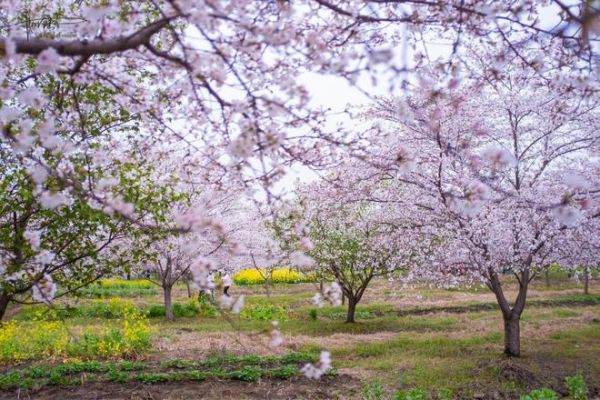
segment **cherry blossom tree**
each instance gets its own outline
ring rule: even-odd
[[[198,240],[198,238],[191,235],[180,235],[157,241],[153,243],[148,257],[152,266],[148,269],[156,273],[156,280],[150,278],[150,281],[162,287],[163,293],[166,319],[170,321],[174,319],[172,299],[172,290],[175,284],[189,275],[193,264],[199,260],[201,260],[210,255],[210,251],[204,253],[206,244]],[[213,251],[215,251],[223,244],[224,238],[219,243],[215,244]]]
[[[555,245],[557,253],[556,265],[559,265],[564,268],[570,268],[574,274],[582,273],[583,285],[583,291],[585,295],[589,294],[589,286],[592,274],[594,270],[598,271],[600,266],[600,261],[598,256],[600,249],[599,235],[600,229],[600,219],[597,213],[588,218],[581,218],[576,225],[565,231],[563,235],[559,238],[560,242]],[[578,175],[569,175],[569,184],[579,189],[583,189],[595,191],[600,185],[598,181],[599,166],[597,163],[594,165],[587,165],[586,170],[578,170]],[[589,202],[589,199],[581,198],[580,201]]]
[[[367,190],[367,198],[414,210],[418,221],[426,211],[441,240],[439,249],[432,253],[431,262],[411,271],[412,276],[436,280],[450,286],[462,281],[484,283],[496,296],[505,323],[505,353],[514,356],[520,355],[519,323],[526,301],[529,284],[543,266],[559,259],[559,249],[568,255],[578,252],[580,241],[567,239],[566,232],[597,216],[597,193],[577,171],[596,167],[593,155],[599,145],[597,98],[587,98],[556,83],[548,83],[538,76],[526,72],[517,58],[503,75],[432,96],[432,87],[422,89],[422,95],[403,99],[382,100],[374,115],[389,126],[390,133],[382,134],[381,126],[373,140],[379,144],[361,154],[362,176],[386,182],[389,190],[383,197]],[[514,303],[507,299],[503,287],[503,272],[515,277],[518,293]],[[407,184],[418,189],[416,198],[403,189]]]
[[[273,197],[272,186],[282,178],[288,165],[298,162],[318,168],[330,161],[321,143],[347,144],[353,140],[325,129],[323,110],[308,108],[308,91],[297,78],[307,71],[340,76],[360,86],[361,77],[384,78],[394,88],[406,87],[408,73],[430,62],[448,70],[461,59],[463,44],[477,42],[496,49],[492,57],[500,62],[510,54],[523,60],[526,67],[545,75],[550,70],[569,78],[584,76],[596,67],[597,9],[588,2],[530,1],[504,4],[492,1],[452,1],[432,2],[387,0],[346,2],[341,0],[265,1],[203,1],[61,2],[46,0],[24,1],[10,0],[0,16],[0,47],[3,73],[0,118],[3,125],[3,140],[29,157],[45,144],[83,149],[95,158],[110,158],[114,143],[104,146],[89,146],[95,130],[85,126],[89,105],[82,94],[91,88],[103,88],[100,99],[116,121],[106,125],[114,139],[138,142],[140,152],[162,143],[181,143],[188,152],[181,162],[202,169],[214,178],[233,175],[242,184],[257,183],[267,190],[269,202]],[[452,45],[452,51],[440,62],[426,58],[426,47],[432,36]],[[552,68],[542,69],[539,60],[522,51],[525,46],[553,48]],[[75,177],[63,172],[60,178],[71,186],[83,189]],[[540,15],[552,15],[549,24],[541,20]],[[50,165],[41,165],[55,175],[57,171]],[[37,112],[27,112],[32,106]]]
[[[248,209],[244,207],[238,191],[223,191],[209,190],[209,185],[205,184],[203,192],[195,193],[195,189],[191,187],[187,188],[186,195],[181,202],[172,204],[171,217],[161,217],[161,219],[174,219],[193,220],[195,225],[187,232],[160,231],[158,237],[155,233],[141,239],[150,244],[144,261],[139,264],[145,269],[155,272],[157,280],[150,280],[163,288],[165,309],[167,320],[173,320],[172,289],[177,282],[188,279],[194,282],[193,269],[199,265],[209,266],[209,274],[228,268],[230,262],[240,251],[236,236],[243,229],[247,229],[246,225],[240,222],[246,219]],[[207,277],[212,285],[212,274]]]
[[[278,267],[283,267],[287,260],[284,252],[282,252],[278,244],[270,234],[268,221],[261,217],[255,212],[248,211],[246,215],[250,217],[247,221],[244,228],[239,230],[236,236],[237,242],[242,244],[244,248],[238,256],[231,259],[236,264],[237,268],[229,268],[233,270],[250,267],[255,269],[260,275],[264,281],[265,293],[268,298],[271,298],[271,289],[273,272]]]
[[[29,291],[33,294],[33,301],[50,303],[53,297],[68,294],[110,273],[114,273],[135,262],[143,251],[130,239],[142,236],[141,228],[130,219],[114,216],[91,201],[85,201],[77,196],[66,195],[58,190],[61,186],[60,180],[46,176],[46,171],[27,159],[14,154],[5,147],[1,147],[0,179],[0,199],[2,203],[0,210],[0,256],[2,260],[2,290],[0,296],[0,315],[4,315],[8,303],[28,301]],[[73,164],[82,181],[86,181],[89,189],[104,187],[112,193],[123,193],[126,200],[119,207],[138,207],[136,218],[144,219],[150,211],[161,208],[160,200],[168,202],[172,199],[169,191],[146,182],[148,172],[142,168],[116,163],[106,173],[114,174],[115,178],[109,179],[95,171],[86,170],[83,160],[73,157]],[[52,154],[41,154],[44,160],[52,162]]]
[[[346,322],[355,323],[355,311],[368,286],[374,278],[386,276],[392,279],[395,273],[408,270],[410,265],[423,257],[423,253],[428,251],[426,243],[432,244],[430,235],[422,229],[423,223],[415,224],[402,218],[402,214],[395,214],[396,219],[390,215],[387,208],[372,202],[362,200],[354,192],[345,193],[346,184],[352,181],[339,178],[332,184],[326,181],[307,185],[300,190],[298,202],[300,209],[288,213],[287,224],[293,223],[295,229],[280,230],[279,238],[294,258],[301,259],[300,252],[304,251],[311,258],[304,261],[303,269],[312,272],[317,271],[319,275],[330,277],[334,280],[334,285],[323,290],[314,298],[319,305],[323,297],[327,300],[336,299],[332,303],[337,303],[342,297],[335,294],[338,290],[349,300]]]

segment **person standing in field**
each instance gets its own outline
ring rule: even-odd
[[[230,273],[225,272],[225,276],[224,274],[222,278],[223,289],[223,293],[228,296],[229,296],[228,291],[232,284],[232,280],[229,274]]]

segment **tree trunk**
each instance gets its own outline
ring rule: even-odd
[[[349,323],[355,323],[355,314],[357,302],[355,298],[353,297],[348,297],[348,306],[346,322]]]
[[[265,285],[264,283],[267,298],[271,298],[270,284],[270,280],[269,278],[265,278]]]
[[[548,266],[545,271],[545,283],[546,287],[550,287],[549,269],[549,267]]]
[[[5,314],[9,303],[10,303],[11,298],[12,297],[4,292],[3,291],[0,295],[0,320],[1,322]]]
[[[509,356],[516,357],[520,357],[520,317],[513,313],[512,312],[512,316],[504,319],[505,343],[505,347],[504,352]]]
[[[490,278],[489,286],[495,295],[503,315],[505,340],[504,353],[510,357],[520,357],[520,318],[525,307],[529,281],[529,270],[527,269],[520,273],[519,280],[519,289],[517,297],[513,307],[511,307],[504,294],[501,283],[497,274],[493,273]]]
[[[186,279],[185,281],[187,290],[188,298],[192,298],[193,295],[191,289],[190,281]]]
[[[590,271],[588,266],[586,265],[584,269],[584,275],[585,273],[584,280],[584,294],[587,295],[589,294],[589,285]]]
[[[166,319],[169,321],[173,321],[174,317],[173,312],[173,307],[172,303],[171,292],[172,288],[167,286],[163,287],[164,298],[164,302]]]

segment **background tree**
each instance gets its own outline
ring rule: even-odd
[[[149,278],[149,280],[162,288],[163,294],[166,320],[173,321],[174,317],[172,298],[172,292],[174,285],[191,273],[191,269],[194,263],[211,255],[211,252],[205,253],[206,244],[199,240],[199,238],[192,235],[180,235],[154,242],[149,253],[149,261],[153,266],[149,269],[156,274],[156,279]],[[219,247],[223,244],[225,239],[221,238],[220,242],[214,245],[213,252],[217,251]]]
[[[294,243],[300,243],[292,253],[294,258],[302,260],[299,253],[302,249],[315,263],[305,261],[304,270],[314,272],[321,276],[331,277],[339,285],[344,296],[348,301],[346,322],[355,322],[355,311],[367,288],[374,278],[382,276],[392,276],[401,271],[406,272],[412,263],[418,261],[425,246],[424,241],[429,240],[421,229],[422,225],[409,225],[398,216],[393,220],[383,207],[347,196],[334,185],[326,183],[315,184],[303,188],[300,195],[300,210],[289,213],[288,222],[294,221],[296,238],[288,236],[280,236],[284,241],[284,245],[289,251],[294,249]]]

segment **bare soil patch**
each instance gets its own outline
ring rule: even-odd
[[[92,383],[74,387],[45,387],[39,390],[0,392],[0,399],[70,400],[177,400],[208,399],[238,400],[247,399],[350,399],[359,398],[360,385],[356,380],[344,375],[332,377],[325,377],[317,381],[309,380],[305,378],[298,378],[285,381],[275,380],[263,380],[253,383],[212,380],[200,382],[179,382],[149,385],[138,383],[117,384],[107,383]]]

